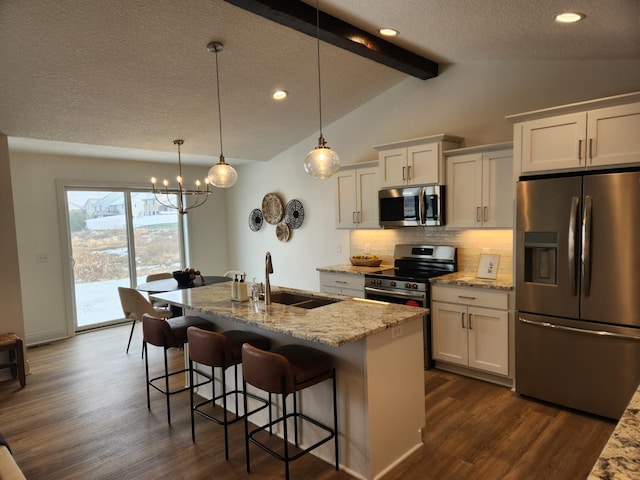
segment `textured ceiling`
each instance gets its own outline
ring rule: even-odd
[[[63,0],[0,0],[0,132],[9,136],[12,148],[29,148],[39,143],[42,148],[51,149],[51,144],[26,140],[33,139],[91,145],[71,149],[91,156],[105,151],[94,146],[121,147],[109,155],[175,161],[174,138],[184,138],[183,154],[186,162],[207,164],[220,153],[215,90],[215,56],[205,48],[212,39],[226,45],[219,55],[224,151],[227,161],[266,160],[318,131],[317,75],[314,39],[240,9],[220,0]],[[640,2],[636,0],[573,0],[570,8],[586,13],[587,19],[575,25],[557,25],[552,19],[566,3],[549,0],[402,0],[321,0],[320,9],[373,33],[380,26],[392,26],[401,32],[393,43],[441,63],[519,60],[640,59]],[[329,124],[404,79],[406,75],[322,42],[321,48],[324,125]],[[278,86],[290,93],[288,100],[277,103],[269,95]],[[63,152],[70,145],[56,144]]]

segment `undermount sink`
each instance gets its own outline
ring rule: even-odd
[[[293,306],[306,309],[311,309],[320,307],[339,302],[342,300],[317,297],[286,292],[276,292],[271,294],[271,302],[280,304]]]

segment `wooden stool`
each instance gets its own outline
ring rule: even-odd
[[[23,342],[21,338],[11,332],[6,334],[0,334],[0,352],[5,351],[9,351],[9,362],[7,363],[0,364],[0,368],[10,368],[13,378],[18,378],[22,387],[26,386],[25,362],[24,357]]]
[[[266,424],[249,431],[247,414],[245,418],[245,443],[247,472],[250,472],[249,443],[255,444],[285,464],[285,478],[289,480],[289,463],[332,439],[334,440],[335,454],[335,470],[339,470],[337,416],[336,374],[332,356],[318,350],[300,345],[288,345],[277,347],[270,351],[263,351],[247,343],[242,346],[243,382],[245,397],[245,412],[247,408],[246,383],[271,394],[282,394],[282,415]],[[329,379],[332,379],[333,393],[333,426],[325,425],[297,410],[297,392]],[[294,454],[289,451],[289,436],[287,422],[289,418],[293,419],[295,440],[295,446],[299,446],[298,423],[303,421],[316,426],[326,434],[313,444]],[[256,434],[281,423],[283,428],[283,454],[275,451],[257,438]],[[293,413],[287,413],[286,398],[289,394],[293,394]]]

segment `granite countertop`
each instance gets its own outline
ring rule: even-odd
[[[498,276],[496,280],[477,278],[475,272],[457,272],[453,273],[431,278],[430,280],[431,284],[460,286],[501,290],[513,290],[513,283],[512,276],[504,274]]]
[[[588,480],[596,480],[615,479],[619,480],[640,478],[640,386],[629,403],[629,404],[589,475]]]
[[[251,301],[243,302],[235,302],[230,300],[231,288],[228,283],[224,283],[152,295],[152,297],[184,308],[212,315],[230,319],[267,330],[286,334],[296,338],[336,347],[359,340],[368,336],[395,326],[424,316],[430,310],[421,308],[327,294],[281,287],[272,287],[272,295],[279,291],[340,300],[339,302],[312,309],[306,309],[274,303],[268,306],[262,301],[255,303]]]
[[[384,264],[384,263],[379,266],[373,267],[356,266],[349,264],[345,264],[337,265],[333,266],[321,267],[316,268],[317,271],[322,272],[336,273],[358,275],[363,275],[369,273],[375,273],[381,271],[381,270],[392,269],[394,265]]]

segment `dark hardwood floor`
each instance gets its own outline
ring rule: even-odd
[[[224,461],[222,428],[198,417],[196,428],[197,442],[191,441],[188,392],[172,398],[172,426],[167,426],[164,397],[152,391],[152,411],[146,409],[144,363],[140,356],[141,331],[138,325],[129,355],[125,351],[129,326],[121,326],[82,334],[70,339],[28,349],[31,371],[26,388],[20,389],[17,381],[0,382],[0,431],[10,443],[16,460],[29,480],[50,479],[158,479],[162,478],[235,480],[240,479],[279,479],[284,477],[282,464],[256,448],[252,448],[252,474],[246,474],[242,421],[230,429],[230,461]],[[425,372],[425,400],[426,422],[423,447],[385,476],[385,480],[412,479],[585,479],[615,426],[614,422],[521,398],[506,388],[435,370]],[[353,477],[308,454],[291,465],[292,479],[342,480]],[[162,358],[161,349],[150,348],[150,361],[155,371],[161,372]],[[182,361],[182,351],[172,353],[173,362]]]

